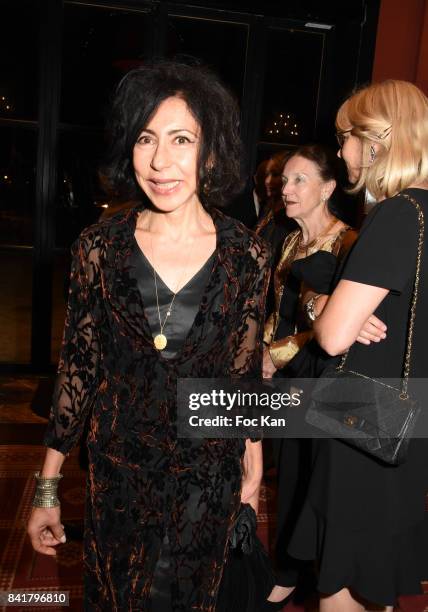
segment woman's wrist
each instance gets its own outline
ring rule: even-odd
[[[58,497],[58,484],[63,475],[59,474],[53,477],[45,477],[36,472],[35,474],[36,486],[35,493],[32,505],[39,508],[51,508],[61,506]]]

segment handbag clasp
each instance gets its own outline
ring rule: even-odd
[[[358,419],[356,416],[352,415],[347,415],[344,419],[344,424],[349,426],[352,427],[356,427],[354,426],[358,423]]]

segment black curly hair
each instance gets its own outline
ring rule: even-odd
[[[102,180],[111,196],[118,200],[141,199],[143,194],[135,178],[132,160],[134,146],[141,132],[147,125],[161,103],[169,97],[178,96],[184,100],[201,128],[201,142],[198,154],[198,195],[205,208],[222,206],[233,198],[243,187],[242,166],[242,146],[239,134],[239,108],[233,96],[214,73],[205,67],[176,61],[157,60],[127,73],[117,87],[112,103],[108,125],[109,135],[109,148],[106,162],[101,171]]]

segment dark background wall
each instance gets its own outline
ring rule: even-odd
[[[249,178],[259,160],[269,156],[273,151],[315,140],[333,144],[335,110],[354,86],[371,80],[379,6],[378,0],[281,0],[277,2],[246,0],[174,2],[126,0],[1,0],[0,13],[0,370],[48,371],[57,360],[63,322],[69,247],[82,228],[98,217],[107,202],[98,182],[97,169],[103,154],[105,110],[113,88],[125,72],[152,57],[191,54],[212,66],[235,92],[242,106],[241,129]]]

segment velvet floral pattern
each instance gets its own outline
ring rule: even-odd
[[[92,226],[84,231],[74,245],[69,298],[62,350],[49,425],[45,440],[46,445],[66,455],[80,439],[86,418],[90,418],[88,440],[89,461],[85,532],[85,610],[119,610],[160,611],[166,594],[173,612],[214,611],[229,533],[240,504],[241,462],[244,446],[243,440],[223,439],[192,440],[178,438],[176,432],[176,380],[180,377],[261,377],[263,320],[270,256],[265,244],[241,224],[214,210],[211,214],[217,231],[217,247],[212,271],[193,324],[179,352],[168,360],[154,348],[152,334],[137,285],[130,272],[130,259],[138,209],[136,208]],[[169,559],[168,579],[157,583],[153,575],[161,557]]]

